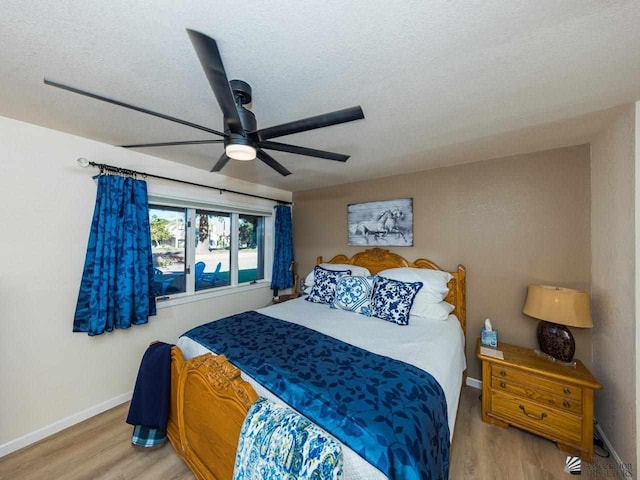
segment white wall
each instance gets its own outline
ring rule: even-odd
[[[162,175],[291,201],[291,193],[233,179],[55,131],[0,117],[0,292],[0,456],[41,436],[126,399],[133,386],[141,355],[152,340],[175,342],[179,334],[195,325],[241,311],[267,305],[271,291],[266,287],[201,301],[160,309],[148,324],[91,338],[83,333],[72,333],[73,318],[95,198],[96,184],[90,179],[98,170],[78,168],[76,161],[78,157]],[[149,179],[149,191],[159,193],[167,191],[174,195],[240,204],[272,205],[268,202],[254,202],[245,197],[194,187],[182,187],[168,182]]]
[[[602,428],[624,463],[635,463],[637,455],[637,444],[636,421],[638,411],[636,403],[636,309],[635,305],[636,285],[635,255],[636,249],[635,200],[636,124],[636,105],[630,105],[601,133],[592,141],[591,174],[591,225],[592,265],[591,269],[593,329],[593,373],[603,386],[603,390],[596,393],[596,414]],[[632,470],[637,475],[635,465]]]

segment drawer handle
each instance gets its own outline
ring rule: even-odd
[[[571,394],[571,390],[570,389],[565,387],[563,390],[563,391],[566,395],[570,395]]]
[[[525,415],[533,419],[538,420],[542,420],[547,417],[547,413],[543,413],[539,416],[536,415],[531,413],[528,413],[523,405],[519,405],[519,408],[523,411]]]
[[[564,400],[563,402],[563,406],[566,408],[569,408],[570,407],[570,403],[568,401]]]
[[[500,371],[500,376],[505,377],[506,377],[507,373],[503,370]]]
[[[506,384],[504,382],[500,382],[500,384],[499,384],[501,388],[504,388],[502,389],[506,388]]]

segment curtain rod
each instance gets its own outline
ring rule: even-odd
[[[217,190],[221,193],[225,192],[235,194],[261,199],[277,202],[279,204],[292,205],[292,202],[272,198],[218,187],[186,181],[158,175],[151,174],[123,168],[106,164],[102,164],[90,161],[84,158],[78,158],[78,164],[82,167],[92,166],[103,170],[130,175],[139,175],[145,177],[150,177],[189,185]]]

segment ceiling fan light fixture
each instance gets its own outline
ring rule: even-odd
[[[225,148],[226,155],[230,158],[235,160],[246,161],[254,160],[256,157],[256,149],[250,145],[234,144],[228,144]]]

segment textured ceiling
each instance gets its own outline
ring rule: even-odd
[[[347,164],[276,152],[272,155],[294,173],[285,179],[262,163],[230,161],[223,174],[291,191],[296,191],[481,159],[585,142],[610,119],[611,107],[640,99],[640,1],[581,0],[489,1],[368,0],[364,1],[190,1],[60,0],[53,2],[26,0],[0,0],[0,115],[113,144],[213,138],[205,133],[43,85],[44,77],[221,130],[222,116],[184,28],[199,30],[217,39],[229,78],[245,79],[253,88],[253,108],[260,128],[360,104],[367,119],[274,140],[353,155]],[[144,153],[198,167],[206,174],[223,151],[220,145],[144,149]]]

